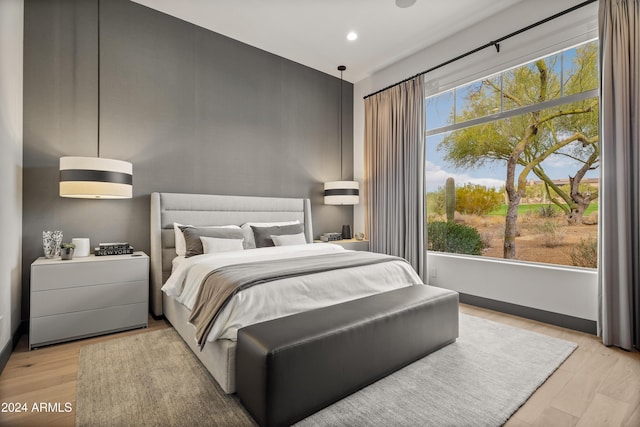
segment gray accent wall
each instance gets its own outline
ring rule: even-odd
[[[312,198],[314,234],[340,230],[342,224],[352,224],[353,208],[322,204],[322,182],[352,177],[353,85],[343,82],[343,171],[340,170],[340,80],[328,75],[126,0],[101,1],[100,10],[100,58],[98,62],[97,4],[95,0],[25,0],[24,91],[23,319],[28,315],[29,264],[42,253],[41,230],[62,229],[65,241],[75,237],[90,237],[92,245],[106,241],[127,241],[139,250],[149,251],[149,194],[154,191]],[[96,156],[98,127],[100,136],[100,156],[133,162],[135,196],[129,200],[94,200],[66,199],[58,197],[58,160],[63,155]],[[100,86],[100,120],[98,125],[98,82]]]

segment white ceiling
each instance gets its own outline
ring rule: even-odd
[[[142,0],[132,0],[141,4],[291,60],[338,77],[337,65],[347,65],[344,75],[345,80],[356,82],[389,65],[419,50],[437,42],[498,12],[522,0],[417,0],[416,4],[406,9],[398,8],[393,0]],[[348,41],[345,37],[349,31],[358,32],[358,40]],[[488,40],[479,40],[477,44],[483,44]]]

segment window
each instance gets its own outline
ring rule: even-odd
[[[595,40],[502,72],[448,91],[426,98],[426,173],[429,250],[556,264],[596,268],[599,175],[598,86],[598,46]]]

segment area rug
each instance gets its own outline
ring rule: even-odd
[[[299,426],[501,426],[576,348],[576,344],[472,316],[460,314],[460,336],[456,342],[414,363],[301,421]],[[173,329],[165,329],[81,347],[77,387],[76,426],[246,426],[255,424],[235,396],[225,395]]]

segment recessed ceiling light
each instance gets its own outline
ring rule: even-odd
[[[416,0],[395,0],[395,3],[397,7],[402,8],[407,8],[413,6],[416,2]]]
[[[352,31],[347,34],[347,39],[351,41],[353,41],[357,39],[358,37],[357,33],[353,31]]]

